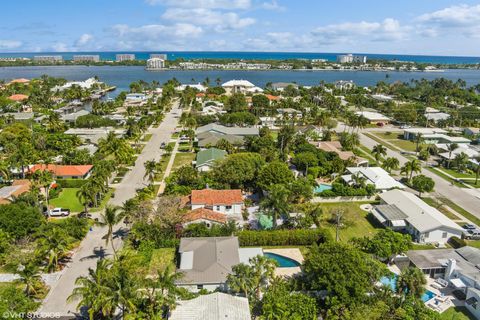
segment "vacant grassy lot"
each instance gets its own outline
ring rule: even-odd
[[[79,212],[83,211],[83,206],[76,195],[77,191],[78,193],[79,188],[63,188],[61,192],[57,198],[50,200],[50,205],[54,207],[58,207],[70,209],[71,212]]]
[[[189,152],[180,152],[176,153],[173,165],[172,170],[175,170],[185,165],[191,165],[191,162],[195,159],[196,155],[195,153]]]
[[[163,271],[170,264],[174,271],[175,265],[175,248],[160,248],[153,251],[149,266],[149,275],[156,275],[159,271]]]

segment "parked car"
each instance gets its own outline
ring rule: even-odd
[[[92,216],[92,215],[83,211],[84,212],[79,213],[78,216],[80,218],[91,218]]]
[[[464,234],[464,238],[468,240],[480,240],[480,229],[476,229],[474,230],[467,230]]]
[[[166,143],[164,142],[162,142],[160,148],[163,149],[166,147]]]
[[[68,216],[70,214],[70,210],[69,209],[61,208],[56,208],[49,210],[49,216],[55,217],[62,216]]]
[[[399,128],[402,129],[408,129],[412,127],[409,125],[403,125]]]
[[[474,230],[478,228],[474,225],[472,224],[466,224],[461,227],[467,230]]]

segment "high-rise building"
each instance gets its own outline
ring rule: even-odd
[[[149,70],[160,70],[165,68],[165,60],[158,58],[150,58],[152,59],[148,59],[147,62],[146,69]]]
[[[366,63],[367,61],[367,56],[361,55],[346,54],[344,55],[337,55],[337,62],[342,63]]]
[[[135,54],[116,54],[116,61],[118,62],[127,61],[131,61],[135,60]]]
[[[73,61],[76,62],[99,62],[100,60],[100,56],[98,55],[74,55],[73,57]]]
[[[33,57],[33,61],[38,62],[47,62],[52,63],[57,62],[61,62],[63,61],[63,57],[60,55],[43,55],[39,56],[35,56]]]
[[[159,58],[165,61],[167,60],[167,54],[153,53],[154,54],[150,54],[150,59],[155,58]]]

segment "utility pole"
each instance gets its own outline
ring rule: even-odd
[[[344,211],[340,209],[335,211],[336,221],[336,242],[339,242],[339,239],[340,223],[343,216],[344,212]]]

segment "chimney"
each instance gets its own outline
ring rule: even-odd
[[[449,259],[447,265],[447,267],[445,273],[444,279],[447,280],[447,281],[451,279],[456,267],[456,260],[452,259]]]

